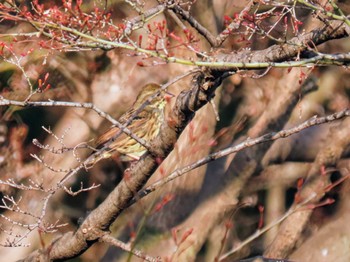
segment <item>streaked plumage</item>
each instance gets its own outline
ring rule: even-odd
[[[97,162],[102,159],[111,157],[115,153],[119,154],[122,161],[128,161],[135,160],[142,156],[147,151],[145,147],[144,147],[129,136],[123,132],[122,133],[118,127],[113,126],[99,137],[96,139],[94,147],[97,149],[103,148],[114,136],[120,132],[120,135],[101,153],[103,154],[94,153],[87,159],[86,164],[88,167],[93,165]],[[164,120],[164,109],[166,102],[164,96],[164,91],[163,91],[145,106],[130,123],[127,127],[136,136],[143,139],[148,142],[158,135],[160,127]],[[160,86],[156,84],[147,84],[141,91],[132,107],[120,117],[119,122],[124,125],[142,105],[143,106],[150,97],[160,90]]]

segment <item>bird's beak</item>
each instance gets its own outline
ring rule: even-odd
[[[175,95],[171,93],[167,90],[165,90],[165,97],[166,99],[170,99],[174,97],[175,97]]]

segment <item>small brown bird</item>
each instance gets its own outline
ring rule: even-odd
[[[166,91],[161,89],[161,86],[151,83],[143,87],[132,107],[118,119],[121,124],[125,124],[135,113],[140,107],[144,106],[144,108],[135,116],[127,127],[134,135],[148,142],[155,138],[159,133],[161,125],[164,120],[164,108],[166,103],[165,96]],[[147,150],[147,149],[132,138],[123,132],[117,127],[113,126],[99,137],[95,140],[95,148],[100,149],[105,147],[107,143],[111,142],[102,152],[97,151],[90,156],[85,162],[85,168],[91,168],[96,163],[102,159],[109,158],[116,153],[120,155],[120,161],[130,161],[139,159]],[[150,97],[160,90],[160,94],[150,101]],[[120,135],[115,138],[118,133]]]

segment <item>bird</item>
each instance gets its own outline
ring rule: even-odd
[[[166,100],[167,94],[173,97],[174,95],[161,88],[160,84],[150,83],[144,86],[138,95],[133,105],[117,120],[123,125],[129,122],[127,127],[132,133],[146,142],[150,142],[152,140],[159,134],[160,128],[164,120]],[[128,162],[137,160],[148,150],[134,139],[120,130],[118,126],[113,126],[105,132],[94,141],[94,148],[96,149],[84,162],[85,168],[89,169],[99,161],[110,157],[118,154],[120,160],[124,162]],[[159,94],[152,99],[151,99],[157,92]]]

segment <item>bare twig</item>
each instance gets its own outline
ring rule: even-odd
[[[74,196],[75,196],[81,193],[82,192],[90,191],[91,190],[99,187],[101,185],[97,184],[99,185],[92,184],[90,187],[84,188],[83,183],[84,182],[81,182],[81,186],[80,189],[74,192],[71,187],[69,188],[68,188],[65,186],[63,186],[63,188],[69,195]]]
[[[138,137],[134,134],[124,125],[123,125],[108,114],[96,107],[94,104],[90,103],[69,102],[61,101],[51,101],[53,100],[48,101],[32,102],[29,101],[25,102],[10,100],[0,97],[0,106],[16,105],[22,107],[74,107],[79,108],[90,109],[96,112],[101,117],[106,119],[119,128],[125,133],[131,137],[139,143],[146,148],[149,148],[148,144],[142,139]]]
[[[278,225],[288,218],[290,215],[305,207],[305,205],[312,201],[316,196],[316,194],[312,194],[306,199],[302,202],[296,205],[291,207],[283,216],[278,219],[258,230],[253,234],[240,243],[232,249],[227,252],[220,257],[218,261],[223,261],[232,255],[239,250],[243,249],[242,248],[256,239],[274,227]]]
[[[191,164],[180,169],[176,170],[166,177],[156,182],[142,191],[140,191],[136,197],[130,202],[130,205],[134,203],[137,200],[144,197],[154,191],[160,187],[181,176],[201,166],[213,161],[217,159],[242,150],[246,148],[251,147],[255,145],[287,137],[300,132],[310,127],[334,121],[350,116],[350,109],[346,109],[324,117],[319,117],[315,116],[299,125],[289,129],[279,131],[266,134],[254,139],[248,138],[243,142],[239,144],[219,151],[211,154],[206,157],[199,160]]]
[[[129,252],[138,257],[146,261],[153,262],[161,261],[160,257],[156,258],[152,257],[143,253],[143,252],[132,247],[132,245],[128,244],[125,243],[113,237],[109,234],[105,234],[100,238],[100,242],[104,242],[110,244],[123,250],[127,252]]]

